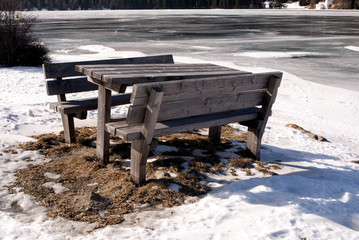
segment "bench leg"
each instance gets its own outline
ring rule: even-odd
[[[210,127],[209,130],[209,138],[212,143],[220,143],[221,133],[221,126],[217,126],[213,127]]]
[[[74,119],[73,115],[63,114],[61,114],[63,124],[64,128],[64,134],[65,142],[67,143],[71,143],[75,142],[75,134]]]
[[[136,140],[131,143],[131,180],[140,186],[145,182],[146,176],[146,166],[147,158],[149,153],[150,145],[147,144],[145,140]]]
[[[257,127],[248,126],[247,143],[247,147],[255,156],[257,160],[260,160],[261,141],[265,128],[268,119],[271,114],[271,109],[276,97],[281,80],[281,76],[272,76],[268,84],[266,94],[262,104],[262,108],[261,111],[262,119],[257,122]]]
[[[257,160],[261,160],[260,159],[261,141],[264,129],[262,130],[263,129],[250,128],[249,126],[247,136],[247,149],[255,156]]]
[[[145,182],[146,176],[146,164],[151,144],[153,141],[153,137],[158,116],[162,101],[163,95],[164,94],[162,90],[157,88],[153,88],[150,93],[150,95],[147,106],[142,132],[142,138],[131,143],[131,178],[137,185],[141,185]]]

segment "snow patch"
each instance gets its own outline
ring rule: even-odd
[[[46,182],[48,183],[44,183],[43,186],[49,188],[53,188],[54,192],[59,194],[64,193],[68,191],[69,191],[69,189],[63,186],[61,185],[63,184],[51,182]]]
[[[61,175],[53,173],[46,172],[45,174],[44,172],[44,176],[48,178],[56,180],[57,179],[61,177]]]
[[[346,46],[345,48],[349,50],[359,52],[359,47],[357,46]]]

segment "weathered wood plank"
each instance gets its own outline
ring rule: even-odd
[[[214,96],[210,98],[192,98],[187,100],[167,102],[163,101],[160,114],[158,118],[160,122],[161,121],[195,116],[216,113],[257,106],[262,104],[264,92],[255,92],[253,91],[241,93],[234,95],[218,96]],[[143,106],[130,106],[128,114],[128,125],[137,124],[143,122],[145,107]]]
[[[143,128],[142,133],[145,139],[147,144],[150,144],[152,140],[155,125],[158,119],[159,113],[161,106],[163,96],[163,92],[161,89],[157,88],[153,88],[151,91],[150,96],[148,103],[144,120]]]
[[[114,84],[104,83],[94,78],[88,76],[87,79],[90,82],[94,84],[101,85],[108,89],[110,89],[119,93],[124,93],[127,87],[127,85],[125,84]]]
[[[172,55],[160,55],[156,56],[150,56],[130,58],[116,59],[101,60],[81,61],[77,62],[55,63],[49,63],[43,65],[43,70],[46,78],[70,77],[75,76],[81,76],[84,74],[75,70],[75,66],[78,65],[104,64],[131,64],[166,63],[174,63]]]
[[[164,64],[157,63],[153,64],[124,65],[112,64],[88,65],[84,65],[84,64],[76,66],[77,70],[82,72],[87,75],[92,76],[96,76],[92,74],[105,75],[112,75],[129,74],[141,72],[147,72],[145,73],[156,72],[154,73],[163,72],[186,72],[209,71],[225,71],[234,70],[229,68],[211,64]]]
[[[141,131],[142,135],[141,139],[131,142],[131,170],[130,172],[132,181],[141,186],[145,182],[146,172],[146,165],[151,143],[152,141],[154,130],[161,104],[163,95],[163,91],[160,89],[152,89],[150,95],[149,101],[147,107],[145,119],[143,126]]]
[[[152,70],[136,70],[132,71],[123,71],[121,72],[117,71],[102,73],[97,71],[90,75],[97,79],[101,79],[106,82],[111,83],[117,83],[121,79],[126,78],[126,79],[130,78],[134,78],[134,79],[142,77],[145,78],[151,78],[153,79],[157,77],[169,77],[173,76],[177,77],[182,75],[186,76],[190,76],[194,75],[201,76],[219,75],[221,73],[227,74],[233,73],[231,74],[239,73],[239,71],[227,70],[201,69],[199,70],[187,71],[179,69],[171,70],[166,68],[166,71]],[[207,75],[203,74],[207,72]]]
[[[182,119],[178,119],[170,121],[158,122],[155,128],[154,137],[178,132],[183,132],[201,128],[221,126],[234,122],[239,122],[246,121],[258,118],[260,113],[260,108],[250,108],[226,112],[222,114],[201,115],[201,116],[194,117]],[[114,122],[106,125],[106,129],[111,133],[118,136],[127,141],[132,141],[141,138],[141,130],[143,125],[141,124],[130,126],[124,121],[119,122]]]
[[[86,77],[79,77],[81,78],[70,79],[60,80],[62,81],[56,80],[50,80],[46,82],[47,92],[48,96],[53,95],[64,94],[82,92],[89,91],[93,91],[98,89],[98,86],[94,84],[89,82]]]
[[[266,88],[270,74],[262,74],[258,75],[248,74],[235,74],[237,75],[222,76],[210,77],[202,79],[192,79],[180,80],[165,82],[159,82],[155,85],[152,83],[144,83],[139,85],[134,85],[133,89],[133,93],[131,97],[131,102],[134,106],[146,104],[148,100],[148,93],[151,87],[155,86],[162,89],[164,92],[164,101],[172,101],[190,98],[194,96],[201,98],[210,97],[216,95],[224,95]]]
[[[282,73],[275,75],[270,78],[266,93],[264,97],[263,104],[261,111],[259,120],[261,124],[256,128],[249,127],[247,135],[247,149],[249,149],[256,158],[256,159],[260,160],[261,141],[263,136],[266,124],[271,113],[271,109],[274,102],[276,98],[278,90],[281,81]]]
[[[133,74],[111,75],[102,75],[102,81],[108,83],[113,84],[117,84],[119,83],[131,85],[138,83],[163,81],[176,80],[192,78],[198,78],[214,76],[238,74],[238,70],[224,70],[222,71],[206,71],[200,72],[202,71],[192,72],[186,72],[170,73],[164,72],[156,74],[149,74],[143,73]]]
[[[76,113],[81,111],[85,111],[97,109],[98,103],[98,98],[88,98],[84,99],[81,99],[73,100],[62,102],[58,102],[50,103],[50,108],[58,112],[65,114],[69,114]],[[116,95],[112,96],[112,100],[111,102],[112,106],[116,106],[120,105],[129,104],[130,102],[130,98],[131,94],[123,94],[119,95]]]

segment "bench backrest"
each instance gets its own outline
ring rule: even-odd
[[[158,121],[162,121],[171,120],[202,115],[212,114],[253,107],[262,105],[266,108],[269,101],[272,90],[268,91],[272,87],[278,88],[282,76],[282,72],[272,72],[270,73],[244,74],[196,79],[183,80],[164,82],[158,82],[138,84],[134,84],[131,100],[132,105],[130,106],[127,118],[127,123],[131,125],[143,123],[150,92],[152,88],[160,88],[163,92],[163,97],[160,110],[158,117]]]
[[[135,64],[166,63],[174,63],[172,55],[159,55],[157,56],[151,56],[130,58],[116,59],[101,60],[87,61],[71,62],[59,63],[49,63],[43,65],[43,71],[46,79],[51,79],[47,81],[47,91],[48,95],[59,95],[63,94],[80,92],[97,90],[98,86],[92,83],[88,82],[86,77],[82,73],[75,71],[75,65],[84,65],[107,64]]]

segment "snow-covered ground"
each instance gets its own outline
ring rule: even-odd
[[[60,116],[48,108],[48,102],[56,101],[54,97],[47,96],[42,69],[33,67],[0,68],[0,71],[0,205],[0,239],[243,239],[359,239],[359,164],[352,163],[359,160],[359,92],[330,87],[312,83],[286,72],[264,136],[262,153],[263,161],[271,162],[280,160],[283,168],[276,171],[279,175],[268,178],[260,175],[239,181],[228,182],[222,181],[215,185],[214,190],[194,203],[164,210],[136,213],[137,224],[130,221],[89,232],[94,225],[69,221],[61,218],[51,219],[46,216],[46,209],[35,202],[33,198],[22,193],[9,193],[6,186],[16,179],[12,172],[31,163],[39,163],[45,159],[37,152],[20,150],[16,153],[8,153],[1,151],[13,147],[22,142],[31,141],[30,135],[48,132],[59,132],[62,128]],[[307,130],[327,138],[329,142],[320,142],[309,138],[303,132],[284,126],[289,123],[295,123]],[[238,66],[230,62],[214,62],[213,63],[234,68],[255,72],[272,70]],[[99,46],[83,47],[91,50],[96,48],[100,56],[111,56],[111,49]],[[183,56],[174,56],[176,62],[203,62],[202,60]],[[96,119],[96,114],[92,112],[89,119],[80,123],[93,125]],[[142,56],[141,52],[125,52],[126,56]],[[125,114],[125,108],[116,109],[116,114]],[[18,202],[19,208],[10,207],[14,200]],[[67,60],[58,54],[56,60]],[[84,55],[66,59],[84,58],[88,57]],[[358,46],[351,46],[350,49],[357,51]],[[29,158],[36,162],[28,162]]]

